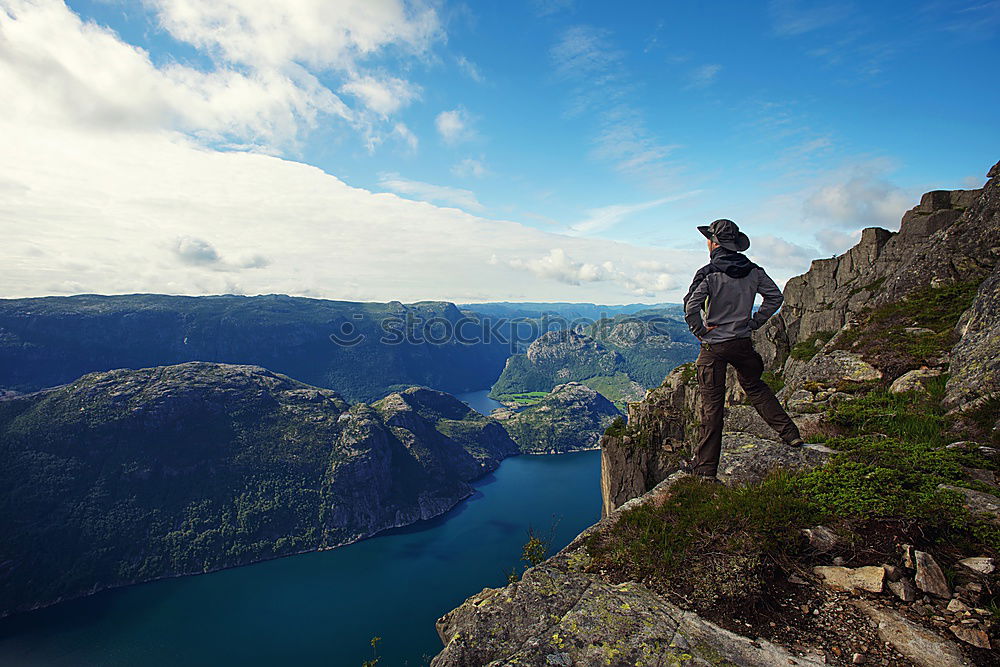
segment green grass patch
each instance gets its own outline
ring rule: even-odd
[[[762,375],[761,379],[776,393],[784,387],[785,383],[782,377],[776,374],[772,371],[765,371]]]
[[[816,355],[825,343],[831,339],[835,332],[827,331],[820,331],[814,333],[806,339],[798,342],[791,348],[790,355],[794,359],[802,361],[808,361]]]
[[[695,378],[697,373],[696,365],[693,361],[680,366],[681,370],[681,382],[686,384]]]
[[[950,349],[958,339],[953,330],[961,315],[973,302],[979,285],[979,281],[967,281],[939,287],[925,287],[900,300],[862,313],[863,319],[859,325],[845,332],[838,341],[837,348],[859,353],[868,361],[885,372],[888,377],[897,377],[908,370],[917,368]],[[904,331],[908,327],[928,328],[932,333],[915,334]]]
[[[621,411],[626,409],[627,399],[632,398],[635,391],[635,386],[631,378],[626,373],[617,373],[610,376],[596,376],[582,380],[581,383],[595,390],[616,405]]]
[[[609,571],[615,581],[640,581],[661,592],[677,594],[700,609],[709,609],[721,601],[737,601],[758,595],[775,563],[774,554],[794,551],[801,538],[796,527],[811,522],[812,510],[801,497],[788,475],[773,475],[759,484],[732,488],[707,484],[694,478],[680,479],[662,505],[648,503],[623,512],[611,531],[592,536],[585,545],[593,560],[589,569]]]
[[[536,404],[549,395],[549,392],[539,391],[533,391],[529,392],[525,392],[509,394],[503,394],[495,397],[495,400],[502,402],[514,402],[521,406],[528,406]]]
[[[626,431],[626,421],[624,417],[620,416],[615,418],[609,426],[604,430],[604,435],[611,437],[621,437],[625,435]]]

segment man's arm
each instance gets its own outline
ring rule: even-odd
[[[709,295],[708,282],[700,270],[696,275],[683,302],[685,311],[685,319],[692,333],[700,339],[710,330],[705,326],[701,314],[706,299]]]
[[[773,315],[774,315],[783,303],[783,296],[780,290],[774,282],[766,273],[763,268],[758,267],[758,278],[757,293],[761,294],[763,298],[762,304],[752,318],[750,324],[750,329],[755,330],[759,328]]]

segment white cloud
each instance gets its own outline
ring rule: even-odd
[[[782,36],[794,36],[799,35],[832,25],[841,21],[850,13],[851,7],[842,3],[835,4],[829,3],[824,4],[810,3],[806,6],[799,0],[770,0],[769,5],[773,29],[776,34]]]
[[[819,254],[815,248],[803,246],[772,235],[757,235],[752,238],[751,247],[747,253],[754,261],[762,265],[767,271],[772,267],[782,270],[781,273],[786,273],[787,269],[802,272],[807,270],[812,260],[816,258]]]
[[[47,126],[0,117],[5,159],[0,162],[0,182],[10,184],[0,202],[0,283],[5,297],[86,292],[109,293],[151,292],[197,294],[229,292],[298,294],[343,299],[380,300],[452,299],[456,301],[518,299],[617,302],[643,292],[667,301],[682,296],[661,273],[683,285],[703,260],[702,253],[639,247],[622,243],[554,234],[512,222],[477,217],[454,209],[355,188],[316,168],[264,154],[209,151],[176,134],[145,132],[113,133]],[[562,248],[570,269],[577,264],[577,286],[566,283],[557,257],[547,275],[511,267],[510,260],[531,262],[554,248]],[[398,177],[391,179],[400,189],[418,187]],[[202,257],[206,263],[182,261],[176,248],[189,259]],[[650,270],[658,261],[667,271]]]
[[[583,234],[603,231],[620,223],[628,217],[636,213],[654,208],[675,201],[696,195],[699,190],[672,196],[634,204],[623,204],[611,205],[588,210],[587,217],[583,220],[570,226],[570,232]]]
[[[145,0],[157,12],[161,24],[174,38],[218,55],[226,61],[264,68],[282,68],[295,61],[313,68],[354,72],[359,59],[391,46],[405,48],[416,54],[425,52],[442,34],[439,19],[430,6],[395,0],[284,0],[278,3],[267,0],[214,0],[210,2],[195,0]]]
[[[218,263],[221,259],[215,248],[209,243],[201,239],[188,236],[184,236],[177,239],[173,246],[172,250],[179,260],[183,263],[191,265],[209,265]]]
[[[474,137],[474,132],[471,127],[471,116],[462,108],[455,109],[439,113],[435,120],[435,127],[446,144],[453,145],[466,141]]]
[[[717,64],[706,64],[695,68],[689,75],[689,83],[687,88],[705,88],[713,84],[722,68],[722,66]]]
[[[0,89],[4,90],[5,104],[0,113],[58,124],[69,123],[106,130],[180,130],[204,143],[217,143],[275,153],[291,148],[321,122],[333,118],[358,131],[372,148],[381,140],[380,122],[416,97],[419,89],[402,79],[363,71],[363,60],[393,45],[419,54],[437,38],[436,16],[430,11],[410,12],[397,1],[371,3],[360,0],[332,3],[302,0],[285,3],[251,2],[193,2],[189,0],[150,0],[158,18],[172,35],[195,46],[214,63],[206,71],[174,62],[155,65],[146,51],[122,41],[116,33],[93,22],[84,22],[61,1],[4,0],[0,21]],[[345,82],[340,90],[359,99],[356,109],[349,106],[316,76],[326,69]]]
[[[509,265],[516,269],[524,269],[541,278],[552,279],[572,285],[578,285],[582,282],[596,282],[610,279],[615,273],[613,264],[609,262],[597,264],[575,261],[561,248],[553,248],[545,255],[529,260],[514,258],[508,261]]]
[[[486,175],[488,171],[482,159],[465,158],[452,167],[452,173],[459,177],[465,178],[470,177],[481,178]]]
[[[464,56],[461,55],[456,58],[456,62],[460,69],[471,79],[477,83],[483,83],[485,79],[477,65]]]
[[[417,136],[403,123],[400,122],[395,124],[392,131],[392,135],[403,142],[411,151],[416,151],[418,147],[419,143]]]
[[[367,108],[384,117],[393,114],[401,108],[406,106],[419,96],[419,89],[414,85],[395,77],[387,76],[379,79],[369,75],[363,75],[352,79],[341,87],[339,91],[353,95],[361,100]]]
[[[380,175],[379,185],[386,189],[399,194],[406,195],[424,201],[453,206],[469,211],[481,211],[484,207],[477,199],[474,193],[470,190],[437,185],[406,179],[395,173],[385,173]]]
[[[557,76],[575,85],[570,100],[569,115],[594,113],[597,127],[593,137],[593,157],[610,162],[617,171],[642,178],[654,187],[669,187],[676,173],[676,167],[667,163],[665,158],[679,146],[664,143],[649,130],[643,114],[631,100],[634,88],[624,61],[624,54],[611,46],[608,31],[590,26],[574,26],[565,30],[550,52]]]
[[[243,269],[265,268],[271,262],[264,256],[257,253],[245,254],[235,262],[226,261],[212,244],[203,239],[190,236],[180,236],[170,244],[170,249],[177,260],[182,264],[192,266],[208,267],[220,271],[237,271]]]
[[[0,0],[0,91],[0,134],[4,159],[0,161],[0,287],[5,297],[76,293],[285,293],[345,299],[521,299],[614,302],[639,293],[675,300],[674,278],[684,281],[700,263],[701,255],[550,233],[512,222],[478,217],[460,210],[351,187],[317,168],[277,157],[281,148],[299,141],[308,128],[334,116],[360,131],[371,148],[391,138],[414,150],[418,140],[406,125],[392,118],[416,88],[365,69],[366,59],[390,48],[421,56],[438,31],[432,10],[391,1],[202,3],[191,0],[150,0],[169,32],[211,58],[208,72],[176,63],[161,65],[108,29],[80,19],[58,1]],[[473,192],[386,175],[381,186],[414,197],[481,211]],[[548,274],[512,267],[511,261],[533,262],[557,247],[566,257],[551,259]],[[455,109],[461,127],[445,124],[457,136],[469,136],[470,122],[463,109]],[[252,149],[248,152],[211,150],[216,142]],[[575,270],[576,285],[565,282]]]
[[[838,181],[821,186],[808,197],[804,204],[804,213],[808,220],[830,223],[844,227],[858,228],[870,226],[878,226],[894,229],[898,227],[902,214],[912,206],[912,197],[903,190],[870,169],[863,168]]]
[[[861,234],[860,230],[849,232],[831,228],[823,228],[816,231],[815,235],[821,249],[831,256],[843,253],[859,241]]]
[[[558,13],[573,8],[576,0],[532,0],[537,16],[546,16]]]

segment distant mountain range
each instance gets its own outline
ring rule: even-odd
[[[509,353],[508,342],[480,336],[482,326],[448,302],[380,303],[336,301],[274,295],[247,297],[230,295],[197,297],[138,294],[115,296],[88,295],[0,300],[0,390],[27,392],[71,382],[85,373],[122,368],[141,368],[193,361],[208,361],[261,366],[315,386],[334,389],[350,401],[379,399],[388,392],[418,384],[454,393],[484,388],[498,376]],[[462,334],[473,342],[460,342],[449,332],[463,322]],[[405,330],[411,330],[410,342],[403,341]]]

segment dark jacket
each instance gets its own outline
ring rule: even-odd
[[[710,254],[710,263],[697,271],[687,294],[684,299],[685,319],[693,334],[706,343],[714,343],[737,338],[746,338],[778,310],[784,300],[781,291],[763,269],[749,260],[745,255],[722,248],[716,248]],[[753,307],[756,294],[762,294],[763,302],[754,315]],[[715,329],[708,331],[707,326],[717,325]]]

